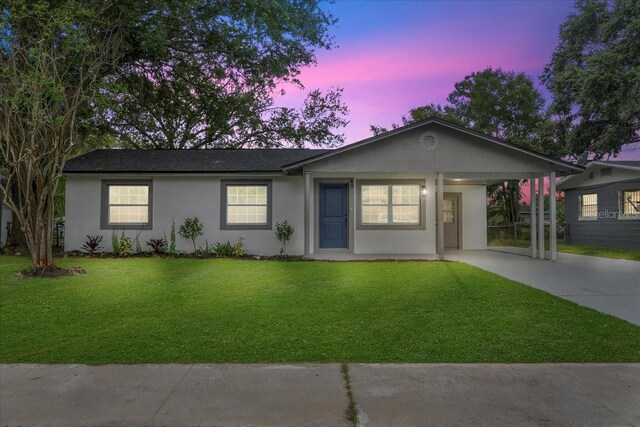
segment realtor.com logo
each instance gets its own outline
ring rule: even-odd
[[[636,219],[640,218],[640,213],[631,214],[625,213],[619,210],[612,210],[606,209],[603,211],[598,211],[595,218],[602,219],[612,219],[619,218],[626,219],[624,218],[632,219]]]

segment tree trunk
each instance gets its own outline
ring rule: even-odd
[[[18,217],[14,214],[11,220],[11,226],[10,231],[7,238],[6,244],[6,248],[13,252],[24,251],[29,250],[26,242],[26,238],[17,218]],[[17,183],[11,186],[11,194],[13,199],[15,200],[18,194],[18,190]]]

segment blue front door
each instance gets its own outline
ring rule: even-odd
[[[320,184],[319,189],[319,248],[348,248],[348,200],[349,184]]]

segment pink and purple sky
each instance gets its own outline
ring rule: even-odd
[[[552,0],[548,1],[408,1],[399,0],[372,1],[339,0],[323,6],[339,20],[331,30],[338,47],[330,51],[319,51],[317,66],[304,69],[300,77],[307,90],[340,87],[344,89],[343,100],[350,108],[349,123],[345,130],[346,142],[351,143],[372,135],[368,126],[373,124],[385,126],[400,122],[402,116],[412,108],[430,103],[444,103],[454,84],[472,72],[491,67],[527,73],[537,82],[541,91],[548,95],[539,82],[539,78],[557,43],[559,26],[573,9],[573,1]],[[285,104],[300,105],[304,97],[304,91],[288,88]],[[620,158],[640,159],[640,144],[626,147]]]

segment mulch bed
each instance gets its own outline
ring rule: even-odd
[[[21,274],[26,277],[41,277],[50,278],[59,277],[70,276],[78,274],[85,274],[86,272],[83,268],[79,267],[66,268],[54,266],[50,266],[48,267],[40,268],[34,267],[22,270]]]

